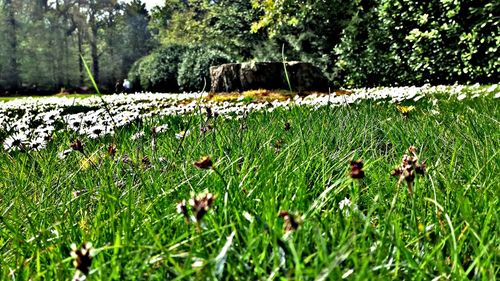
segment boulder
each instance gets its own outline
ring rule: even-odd
[[[224,64],[220,66],[210,67],[211,85],[212,92],[225,92],[238,91],[242,88],[240,78],[240,74],[241,64],[233,63],[228,64]],[[213,78],[216,77],[216,79]]]
[[[229,92],[262,89],[284,89],[288,90],[289,86],[286,77],[287,73],[292,89],[299,92],[306,91],[328,91],[328,80],[323,74],[320,69],[309,63],[301,62],[287,62],[284,64],[281,62],[249,62],[247,63],[237,63],[225,64],[218,66],[214,66],[210,68],[211,82],[211,92]]]

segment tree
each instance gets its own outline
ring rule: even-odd
[[[4,80],[5,89],[17,90],[20,85],[20,78],[18,56],[18,33],[19,25],[15,17],[15,10],[16,8],[11,0],[3,0],[3,6],[4,16],[3,21],[4,25],[2,31],[5,42],[1,53],[7,56],[0,75],[0,81]]]
[[[309,0],[304,1],[282,0],[276,5],[276,1],[268,0],[261,1],[255,0],[252,3],[253,8],[261,12],[260,19],[252,23],[252,31],[255,32],[264,30],[269,36],[270,42],[276,42],[274,49],[280,56],[281,44],[285,46],[286,56],[290,59],[300,60],[310,62],[322,68],[324,73],[331,79],[336,78],[336,72],[334,68],[334,64],[337,59],[337,55],[334,51],[335,46],[340,42],[341,34],[348,23],[351,16],[355,11],[355,1],[347,0],[325,0],[321,1]]]
[[[150,19],[150,15],[146,8],[145,4],[138,0],[134,0],[124,6],[124,17],[123,44],[128,47],[124,49],[123,60],[123,67],[124,73],[128,72],[134,62],[140,58],[150,53],[155,44],[153,40],[152,35],[148,27]]]

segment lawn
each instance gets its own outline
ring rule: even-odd
[[[264,280],[458,280],[462,279],[493,280],[500,274],[499,257],[500,120],[499,85],[488,87],[442,87],[411,94],[412,89],[399,89],[402,98],[364,90],[351,96],[305,98],[278,102],[252,103],[245,99],[203,104],[198,96],[169,102],[153,96],[151,104],[132,95],[106,98],[107,109],[98,106],[100,99],[84,99],[79,105],[68,101],[37,103],[37,107],[4,104],[0,116],[0,140],[7,142],[14,128],[37,126],[44,122],[53,127],[43,148],[30,150],[29,138],[39,133],[27,132],[22,145],[9,144],[0,155],[0,279],[65,280],[86,275],[88,280],[179,280],[183,279]],[[71,122],[90,115],[109,122],[86,129]],[[39,113],[55,111],[59,117],[40,117]],[[123,103],[134,114],[126,115],[119,108]],[[96,126],[104,126],[103,132],[93,135]]]

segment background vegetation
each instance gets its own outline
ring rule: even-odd
[[[117,80],[126,77],[132,67],[131,77],[137,89],[163,91],[200,89],[208,70],[202,69],[180,73],[179,60],[156,61],[159,54],[178,56],[182,65],[196,68],[222,61],[281,60],[281,50],[284,45],[288,60],[301,60],[311,62],[320,67],[332,82],[332,86],[420,85],[425,83],[438,84],[467,83],[471,82],[498,83],[500,64],[499,46],[500,42],[500,5],[498,1],[485,0],[477,1],[441,0],[420,1],[398,0],[344,0],[304,1],[282,0],[277,4],[272,0],[165,0],[165,5],[148,12],[140,0],[135,0],[127,4],[111,0],[64,0],[48,1],[0,0],[0,92],[32,91],[58,91],[61,87],[72,88],[87,84],[79,56],[81,52],[91,64],[94,76],[102,87],[112,91]],[[178,82],[159,87],[154,83],[159,68],[168,69],[173,77],[165,78]],[[185,45],[181,55],[172,49],[171,45]],[[138,69],[144,77],[138,78]]]

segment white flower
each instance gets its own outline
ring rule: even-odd
[[[339,206],[340,210],[342,210],[346,207],[350,207],[351,206],[351,202],[349,198],[345,197],[347,198],[345,198],[341,201],[339,202]]]
[[[88,128],[87,131],[88,137],[95,139],[106,134],[106,127],[105,127],[101,125],[95,125],[95,126]]]
[[[163,124],[165,125],[161,125],[154,128],[155,133],[158,134],[166,132],[168,129],[168,124]]]
[[[460,101],[465,99],[467,96],[466,94],[462,94],[458,96],[457,99],[458,100]]]
[[[5,139],[3,146],[6,151],[14,151],[22,149],[26,148],[25,147],[28,143],[28,137],[26,134],[22,133],[16,133],[12,135],[11,135]]]
[[[176,134],[175,137],[178,139],[182,139],[190,135],[190,131],[188,130],[184,131],[182,131]]]
[[[38,137],[38,138],[31,140],[31,142],[29,144],[30,149],[35,151],[39,151],[45,149],[47,144],[44,138],[42,137]]]
[[[73,151],[73,149],[69,149],[65,150],[59,153],[58,156],[59,159],[63,159]]]
[[[141,131],[136,133],[131,137],[131,141],[132,140],[134,141],[139,139],[145,136],[145,135],[144,131]]]
[[[492,86],[488,87],[487,91],[488,93],[492,93],[495,92],[496,89],[498,85],[497,84],[493,84],[495,85],[490,85]]]

